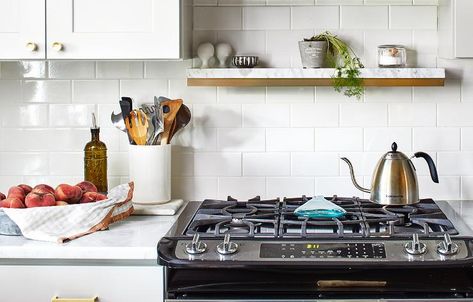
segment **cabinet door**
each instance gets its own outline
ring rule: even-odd
[[[141,267],[121,266],[0,266],[0,276],[5,276],[0,286],[1,292],[1,301],[18,302],[51,301],[52,297],[72,299],[98,297],[99,302],[163,302],[163,268],[158,266],[145,266]]]
[[[180,59],[180,0],[48,0],[47,11],[47,35],[48,59]]]
[[[473,10],[473,0],[456,0],[455,15],[456,18],[454,32],[455,30],[455,37],[456,45],[455,49],[456,57],[461,58],[469,58],[473,57],[473,41],[472,36],[473,20],[472,16]],[[443,40],[438,42],[443,43]]]
[[[45,59],[45,0],[0,0],[0,60],[19,59]]]

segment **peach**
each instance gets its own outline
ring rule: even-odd
[[[54,206],[56,205],[56,201],[54,197],[54,195],[48,193],[44,194],[31,193],[26,196],[25,203],[28,208],[37,207]]]
[[[25,208],[25,206],[23,202],[19,199],[10,197],[0,201],[0,207],[7,208]]]
[[[16,198],[24,202],[25,198],[25,194],[26,195],[24,191],[21,187],[15,186],[9,189],[7,196],[9,198]]]
[[[54,194],[55,190],[50,186],[45,184],[39,184],[33,188],[32,192],[39,194],[44,194],[48,193],[50,194]]]
[[[109,198],[105,195],[100,193],[98,193],[96,197],[96,201],[99,201],[108,199]]]
[[[81,188],[77,186],[73,186],[66,184],[60,184],[56,189],[54,194],[57,200],[60,200],[65,201],[69,203],[78,203],[80,200],[82,196],[82,190]]]
[[[79,187],[82,189],[83,193],[88,192],[98,192],[97,187],[91,182],[87,181],[83,181],[75,185]]]
[[[25,195],[29,194],[32,190],[32,187],[28,185],[24,184],[19,184],[18,187],[22,188],[25,193]]]
[[[80,203],[88,203],[95,202],[97,198],[98,193],[96,192],[85,192],[82,197],[80,201]]]
[[[69,204],[67,202],[63,201],[56,201],[56,206],[66,206]]]
[[[2,193],[0,191],[0,200],[2,200],[6,198],[6,196]]]

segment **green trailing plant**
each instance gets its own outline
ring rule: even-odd
[[[332,78],[334,87],[335,90],[349,97],[355,97],[360,100],[364,94],[364,90],[363,81],[360,77],[360,69],[364,67],[360,59],[356,55],[353,49],[345,42],[333,34],[328,31],[314,36],[308,39],[304,39],[304,41],[326,41],[328,46],[326,60],[328,66],[336,69],[335,73]]]

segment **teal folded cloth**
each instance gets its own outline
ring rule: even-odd
[[[338,218],[343,216],[347,213],[343,208],[337,205],[326,199],[322,196],[316,196],[309,200],[294,211],[294,214],[300,217],[315,218]]]

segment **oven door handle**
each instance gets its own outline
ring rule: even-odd
[[[369,288],[378,287],[386,287],[387,285],[387,281],[377,281],[355,280],[319,280],[317,283],[317,287],[320,288],[345,288],[352,287],[350,288],[357,287],[371,287]]]

